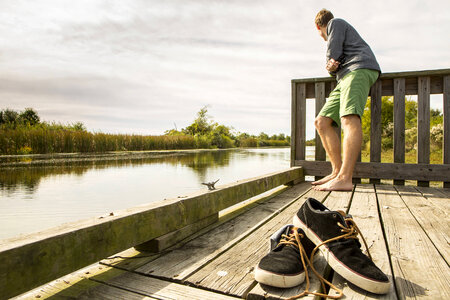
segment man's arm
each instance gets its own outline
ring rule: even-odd
[[[327,59],[327,63],[326,68],[329,73],[334,76],[339,67],[343,62],[345,58],[343,54],[343,46],[345,38],[346,31],[345,26],[345,21],[338,19],[332,19],[328,27],[328,34],[327,53],[326,57]]]

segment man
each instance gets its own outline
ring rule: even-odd
[[[327,43],[327,51],[326,56],[327,60],[326,69],[332,76],[336,76],[338,84],[334,90],[330,93],[329,98],[315,120],[315,126],[320,136],[323,145],[330,159],[332,168],[331,174],[313,183],[315,189],[331,191],[336,190],[352,190],[352,177],[354,168],[362,143],[362,134],[361,119],[370,89],[377,79],[381,71],[375,56],[369,46],[351,25],[344,20],[335,18],[330,11],[323,9],[316,16],[315,23],[320,35]],[[340,124],[344,132],[343,147],[343,155],[341,159],[341,147],[339,137],[335,129]]]

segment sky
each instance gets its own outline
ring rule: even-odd
[[[166,130],[188,126],[202,107],[207,106],[209,115],[218,123],[233,127],[236,131],[249,133],[290,134],[291,79],[328,76],[325,67],[326,43],[320,38],[314,25],[315,14],[322,8],[330,9],[335,16],[346,20],[356,28],[375,53],[383,72],[390,72],[450,68],[450,1],[381,0],[377,1],[344,0],[338,1],[303,0],[239,0],[129,0],[125,1],[81,0],[0,0],[0,109],[8,108],[18,110],[30,107],[36,109],[42,120],[66,123],[83,122],[89,131],[97,132],[160,135]],[[314,115],[313,101],[308,101],[307,138],[314,137],[313,123]],[[442,98],[432,97],[431,108],[442,108]]]

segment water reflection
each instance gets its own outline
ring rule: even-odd
[[[125,168],[150,164],[165,164],[174,166],[178,165],[192,168],[200,180],[205,180],[205,175],[208,168],[226,167],[229,163],[229,158],[233,150],[218,150],[216,151],[205,151],[167,154],[159,153],[131,153],[127,155],[122,154],[80,156],[74,157],[61,157],[57,158],[40,156],[36,158],[28,157],[13,157],[3,158],[3,164],[0,162],[0,189],[8,194],[12,193],[17,189],[23,189],[32,194],[38,187],[39,183],[43,178],[58,175],[70,174],[71,175],[81,176],[88,171],[93,169],[98,170],[109,168]],[[266,157],[269,153],[260,153],[258,154]]]
[[[122,154],[41,156],[19,157],[0,157],[0,240],[49,228],[63,223],[100,215],[168,198],[182,197],[200,189],[207,189],[200,183],[220,179],[218,185],[224,184],[289,168],[290,153],[288,148],[278,149],[237,149],[231,150],[170,152],[160,153],[134,153]]]

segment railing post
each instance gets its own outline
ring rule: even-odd
[[[378,79],[371,89],[371,123],[370,146],[370,162],[381,162],[381,121],[382,87],[382,83],[380,79]],[[379,184],[381,179],[375,179],[371,178],[369,183]]]
[[[325,93],[325,82],[319,82],[315,84],[315,116],[317,117],[326,100]],[[315,160],[318,161],[325,161],[326,159],[326,153],[319,135],[317,131],[315,131]],[[315,180],[319,180],[320,179],[324,177],[322,176],[315,176]]]
[[[394,139],[393,143],[394,147],[394,163],[405,163],[405,78],[396,78],[393,80],[394,88],[394,113],[393,117],[394,125]],[[394,185],[404,185],[405,180],[398,180],[394,179]]]
[[[417,127],[417,142],[418,146],[417,155],[417,163],[423,163],[428,164],[430,160],[430,77],[418,77],[418,104]],[[418,186],[429,186],[429,181],[417,181]]]
[[[298,83],[292,82],[292,100],[291,133],[291,167],[295,166],[295,160],[305,160],[305,155],[306,125],[306,83]]]
[[[444,132],[443,141],[443,164],[450,164],[450,75],[448,75],[443,77],[443,128]],[[450,182],[444,182],[443,184],[445,188],[450,188]]]

